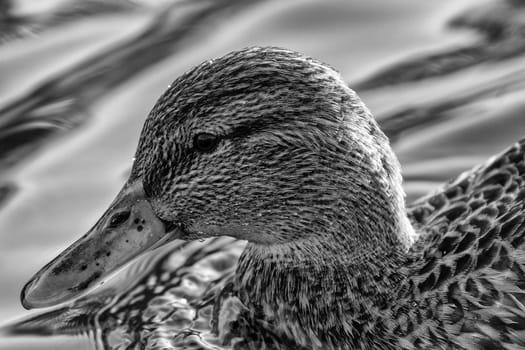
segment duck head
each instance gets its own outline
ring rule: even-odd
[[[399,166],[386,138],[366,107],[335,71],[326,65],[297,53],[279,48],[248,48],[201,64],[178,78],[160,98],[148,116],[141,134],[130,178],[109,209],[91,230],[42,269],[25,287],[22,293],[22,304],[28,308],[54,305],[77,296],[102,278],[139,254],[176,238],[193,239],[225,235],[248,241],[251,246],[288,252],[297,251],[301,256],[322,246],[342,247],[358,260],[362,252],[395,246],[408,247],[412,240],[410,225],[405,215]]]

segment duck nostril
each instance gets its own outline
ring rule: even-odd
[[[119,212],[113,215],[110,220],[108,226],[108,228],[114,228],[120,225],[126,221],[130,216],[130,211],[122,211],[124,212]]]

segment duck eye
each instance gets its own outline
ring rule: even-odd
[[[215,135],[208,133],[200,133],[195,136],[194,139],[193,144],[194,142],[194,148],[200,152],[207,153],[212,152],[217,146],[219,142],[219,138]]]

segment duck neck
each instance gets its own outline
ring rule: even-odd
[[[406,246],[401,241],[379,244],[373,240],[359,244],[332,233],[306,240],[271,246],[249,243],[240,259],[236,277],[236,281],[241,300],[259,317],[263,317],[286,335],[311,348],[330,348],[330,344],[347,344],[359,349],[359,343],[366,344],[365,339],[378,336],[379,328],[373,324],[383,316],[381,312],[393,302],[395,289],[405,277],[402,266],[406,258]]]
[[[379,341],[388,341],[388,336],[384,334],[380,336],[381,328],[377,323],[384,315],[385,310],[395,301],[395,290],[406,275],[404,267],[410,245],[414,236],[413,230],[406,216],[404,206],[400,201],[393,201],[385,210],[371,211],[372,204],[340,208],[336,204],[333,215],[316,216],[309,234],[293,241],[269,245],[249,242],[240,258],[236,274],[236,283],[240,298],[258,317],[263,317],[290,338],[305,340],[303,345],[314,348],[331,348],[328,344],[341,344],[341,339],[352,348],[360,349],[360,344],[366,344],[366,338],[374,338],[373,343],[377,345]],[[316,342],[323,345],[316,347]]]

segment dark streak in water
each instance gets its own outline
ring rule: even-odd
[[[0,208],[12,197],[17,190],[17,186],[14,184],[10,182],[6,183],[0,183]]]
[[[109,299],[102,296],[99,298],[83,302],[79,308],[74,305],[70,305],[52,310],[44,313],[33,315],[22,321],[14,323],[0,329],[0,334],[21,335],[34,335],[45,336],[58,334],[67,335],[73,335],[86,334],[90,332],[90,328],[93,327],[93,319],[89,315],[94,314],[106,305]]]
[[[482,7],[478,6],[473,9],[469,9],[452,19],[449,23],[450,28],[467,28],[478,32],[480,39],[472,44],[435,53],[431,53],[413,58],[408,58],[382,69],[361,81],[351,84],[357,90],[375,89],[385,86],[402,84],[442,76],[462,70],[484,62],[505,60],[525,53],[525,23],[524,19],[525,9],[523,4],[517,1],[498,1]]]
[[[55,28],[82,18],[107,14],[128,12],[146,9],[131,0],[111,0],[113,1],[100,0],[71,1],[59,4],[58,6],[36,14],[28,15],[22,15],[13,13],[13,2],[8,0],[4,0],[0,2],[0,45],[32,35],[36,35],[48,29]]]
[[[402,133],[431,124],[434,124],[452,116],[453,109],[465,106],[484,99],[498,95],[502,92],[509,91],[514,92],[525,88],[525,71],[518,71],[510,75],[485,84],[469,90],[464,90],[460,93],[456,93],[448,97],[429,104],[425,104],[409,106],[405,108],[385,114],[377,116],[384,132],[388,135],[393,143],[400,137]]]

